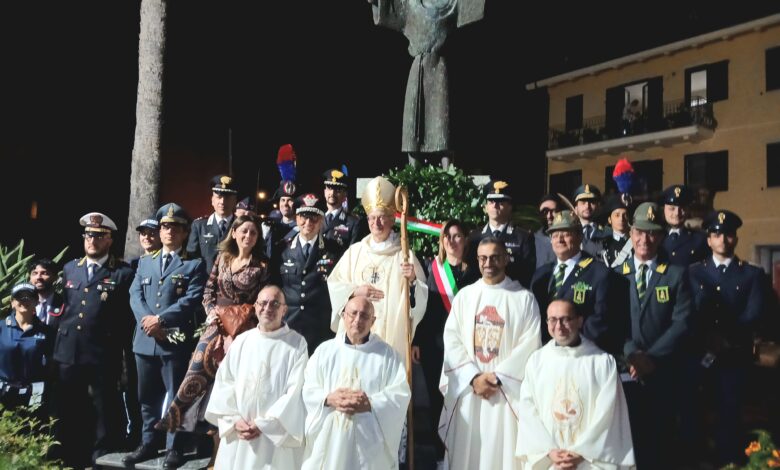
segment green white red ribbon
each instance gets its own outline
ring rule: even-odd
[[[415,232],[424,233],[429,235],[438,236],[440,235],[443,225],[428,221],[407,216],[407,230]],[[395,212],[395,224],[400,225],[401,217],[401,213]]]
[[[439,293],[442,299],[443,304],[447,312],[450,312],[453,300],[458,291],[458,288],[456,283],[449,263],[447,262],[441,263],[438,259],[438,257],[434,257],[432,265],[432,272],[438,288]]]

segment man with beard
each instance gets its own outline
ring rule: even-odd
[[[84,257],[68,262],[63,269],[64,312],[58,326],[53,357],[57,364],[59,388],[57,392],[58,412],[57,438],[62,444],[62,459],[67,466],[83,468],[94,464],[97,458],[111,451],[119,450],[123,444],[125,424],[124,410],[118,389],[120,373],[122,369],[122,347],[132,334],[133,317],[129,307],[128,293],[133,274],[131,267],[109,254],[116,225],[107,215],[92,211],[81,218],[80,223],[84,228]]]
[[[36,315],[43,323],[51,326],[53,331],[56,331],[61,316],[63,311],[63,297],[55,292],[54,285],[58,275],[56,266],[54,262],[45,258],[36,260],[32,263],[29,273],[29,281],[35,288],[38,295],[38,302],[36,308]]]
[[[561,202],[559,197],[554,194],[546,194],[541,200],[539,206],[539,211],[540,219],[542,223],[540,228],[534,234],[536,257],[536,269],[548,263],[555,261],[555,255],[551,248],[550,240],[549,236],[546,232],[547,228],[551,225],[556,215],[561,209]]]
[[[595,218],[598,210],[601,204],[601,195],[600,191],[596,186],[589,184],[585,184],[578,187],[575,191],[573,196],[574,212],[579,217],[583,234],[582,249],[587,252],[598,257],[601,251],[601,246],[598,240],[604,238],[604,234],[603,227],[596,223]]]
[[[186,249],[189,254],[190,258],[202,258],[205,262],[207,273],[211,272],[218,250],[219,243],[225,238],[234,219],[234,213],[237,202],[237,192],[233,178],[227,175],[217,175],[210,180],[211,202],[214,211],[209,217],[201,217],[193,221]]]

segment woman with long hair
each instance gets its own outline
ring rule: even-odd
[[[443,398],[438,388],[444,356],[443,332],[445,323],[451,307],[452,300],[459,289],[474,282],[479,278],[467,267],[466,260],[468,241],[467,232],[463,223],[457,220],[450,220],[444,224],[440,236],[438,254],[428,263],[428,272],[427,283],[429,291],[426,312],[416,330],[413,351],[413,360],[422,364],[430,403],[430,415],[433,433],[433,440],[439,461],[444,458],[444,447],[437,435],[438,423],[443,403]]]
[[[246,215],[236,217],[224,239],[220,242],[218,254],[204,292],[203,303],[207,316],[205,330],[200,337],[183,381],[166,414],[156,428],[172,431],[195,431],[199,423],[209,428],[204,418],[209,393],[213,385],[217,368],[224,357],[235,336],[256,326],[257,322],[252,305],[260,291],[268,282],[268,263],[260,242],[261,227],[258,219],[252,216]]]

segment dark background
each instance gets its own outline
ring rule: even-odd
[[[362,0],[241,2],[176,1],[169,3],[165,65],[161,203],[176,199],[196,216],[209,213],[208,178],[228,168],[228,129],[232,129],[233,172],[245,193],[254,193],[257,182],[271,194],[279,182],[275,159],[278,146],[292,142],[298,155],[299,184],[319,193],[321,171],[346,163],[351,176],[374,176],[407,161],[399,150],[403,99],[411,59],[403,35],[373,25],[369,3]],[[0,185],[6,213],[0,234],[0,244],[14,243],[22,236],[35,253],[51,256],[67,243],[75,247],[68,257],[80,254],[78,217],[93,210],[107,213],[125,232],[134,128],[140,2],[116,0],[80,2],[8,2],[0,7],[0,47],[3,64],[0,74],[0,155],[4,184]],[[526,83],[780,11],[780,2],[758,1],[721,5],[710,2],[678,2],[667,4],[581,2],[575,4],[543,2],[530,11],[526,1],[488,0],[484,20],[451,33],[445,48],[450,78],[452,144],[455,163],[470,173],[509,175],[520,202],[535,203],[544,187],[547,104],[546,91],[525,92]],[[38,219],[30,220],[31,201],[38,201]],[[123,233],[118,233],[115,248],[123,247]]]

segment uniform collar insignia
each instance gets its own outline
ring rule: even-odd
[[[628,262],[624,262],[622,272],[624,275],[629,274],[630,274],[631,270],[630,266]]]
[[[160,255],[161,251],[161,249],[159,249],[157,250],[151,254],[152,258],[155,259]]]
[[[87,257],[85,256],[82,258],[81,258],[77,264],[77,266],[83,266],[86,261]]]
[[[661,263],[657,266],[656,270],[658,273],[663,274],[664,274],[667,268],[667,264],[665,263]]]
[[[593,260],[592,256],[587,258],[583,258],[578,264],[581,268],[584,268],[588,266]]]

